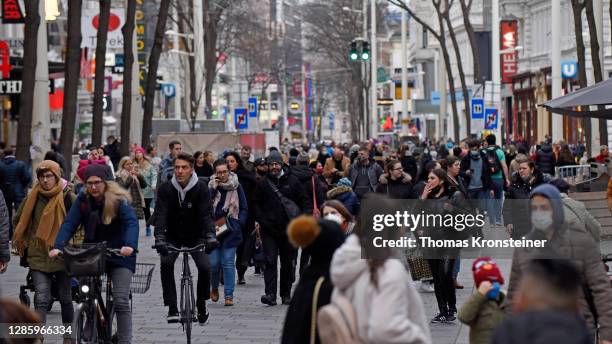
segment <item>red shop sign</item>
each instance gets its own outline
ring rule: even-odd
[[[500,54],[501,64],[502,82],[507,83],[511,82],[510,77],[516,74],[518,70],[518,53],[515,49],[518,45],[518,34],[517,21],[515,20],[500,21],[501,40],[500,49],[503,53]]]
[[[2,0],[2,14],[3,12],[2,21],[5,24],[9,24],[24,23],[25,19],[19,5],[19,0]]]

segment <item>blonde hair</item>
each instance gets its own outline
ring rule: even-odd
[[[132,200],[129,192],[114,181],[104,181],[105,185],[104,199],[103,214],[102,218],[103,220],[103,224],[107,225],[111,223],[113,219],[117,216],[117,212],[120,202],[124,201],[131,205]]]

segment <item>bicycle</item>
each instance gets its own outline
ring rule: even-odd
[[[191,344],[191,337],[192,323],[197,321],[195,306],[195,298],[192,277],[189,265],[189,254],[192,253],[205,251],[205,244],[200,244],[192,248],[184,247],[178,248],[169,244],[167,246],[169,252],[183,253],[183,269],[181,277],[180,312],[179,323],[181,324],[187,338],[187,344]],[[157,249],[157,246],[152,246],[153,249]]]
[[[116,324],[116,314],[113,302],[112,291],[112,280],[104,275],[93,275],[79,278],[77,295],[75,299],[76,304],[75,311],[74,322],[72,327],[75,332],[76,343],[83,344],[100,344],[117,343]],[[132,309],[132,293],[145,293],[149,288],[155,264],[136,264],[136,272],[132,278],[132,283],[136,285],[130,287],[129,300],[130,298],[130,309]],[[106,256],[112,256],[123,257],[120,253],[120,249],[106,248]],[[101,294],[106,291],[106,297],[105,300]],[[136,249],[133,253],[137,253]]]

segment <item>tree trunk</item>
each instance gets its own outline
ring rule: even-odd
[[[153,110],[155,97],[156,79],[163,42],[164,41],[165,29],[169,11],[170,0],[161,0],[157,21],[153,45],[150,53],[148,67],[148,74],[146,83],[145,94],[144,113],[142,133],[142,146],[147,147],[151,144],[152,124]]]
[[[95,60],[96,64],[94,84],[93,117],[92,115],[92,142],[94,146],[101,146],[102,142],[103,116],[103,106],[105,74],[105,59],[109,20],[111,4],[111,0],[99,0],[100,7],[99,22],[96,45]],[[125,138],[121,137],[121,141],[125,140],[129,141],[129,137]]]
[[[448,4],[443,16],[447,24],[448,29],[455,53],[455,57],[457,62],[457,66],[462,90],[465,113],[466,133],[466,137],[470,137],[471,131],[471,112],[469,95],[465,79],[465,75],[462,64],[460,48],[459,47],[454,30],[451,24],[449,10],[450,12],[450,8]],[[443,25],[442,21],[439,25]],[[455,142],[458,143],[457,139]],[[454,95],[454,89],[453,92]]]
[[[129,156],[130,140],[131,113],[132,103],[132,77],[134,61],[133,42],[135,27],[136,0],[127,0],[126,21],[122,29],[124,44],[124,61],[123,84],[123,90],[122,95],[123,103],[121,115],[121,140],[120,151],[122,156]]]
[[[577,50],[578,70],[578,75],[580,88],[583,88],[587,86],[586,66],[585,49],[584,40],[582,34],[583,34],[582,25],[582,19],[581,15],[585,5],[579,0],[571,0],[574,23]],[[592,143],[590,139],[591,135],[591,118],[582,118],[581,121],[586,141],[587,154],[590,155]]]
[[[25,2],[25,10],[26,12],[24,34],[24,47],[22,81],[22,91],[20,97],[20,109],[18,123],[16,158],[21,161],[28,162],[30,158],[30,152],[32,120],[33,105],[34,99],[35,77],[37,61],[37,39],[39,27],[41,23],[41,18],[39,12],[39,0],[31,0]]]
[[[61,153],[64,155],[66,162],[64,169],[65,176],[70,177],[72,170],[71,159],[74,140],[77,106],[78,90],[80,74],[80,46],[82,38],[81,25],[82,0],[70,0],[68,3],[68,16],[67,50],[65,64],[64,102],[61,127],[60,146]]]
[[[212,118],[212,91],[216,75],[217,61],[217,51],[216,51],[218,36],[218,23],[217,14],[211,14],[210,0],[204,0],[203,13],[204,45],[204,51],[205,95],[206,118],[208,119]]]
[[[586,11],[586,16],[589,28],[590,35],[591,53],[595,82],[597,83],[603,81],[602,66],[600,56],[600,48],[598,40],[597,29],[596,27],[592,1],[585,1]],[[607,120],[605,119],[599,119],[599,123],[600,145],[608,145]],[[598,106],[598,111],[602,111],[606,108],[603,106]]]
[[[465,28],[470,44],[472,52],[473,58],[473,70],[474,74],[473,78],[475,84],[480,84],[483,82],[481,73],[480,69],[479,58],[479,52],[474,30],[470,20],[469,15],[471,8],[471,0],[469,6],[465,2],[465,0],[460,0],[462,11],[464,24]]]
[[[459,124],[459,120],[457,107],[456,100],[455,90],[453,73],[452,72],[450,56],[449,56],[444,28],[444,20],[441,8],[434,6],[437,12],[438,20],[440,28],[440,32],[437,36],[440,43],[440,47],[442,51],[449,84],[449,90],[451,98],[451,105],[453,116],[453,133],[455,142],[459,142],[460,138]],[[457,63],[460,64],[460,59]]]

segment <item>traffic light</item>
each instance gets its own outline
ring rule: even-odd
[[[351,43],[351,47],[349,55],[349,59],[354,62],[358,60],[359,56],[359,53],[357,47],[357,43],[356,41],[352,41]]]
[[[361,58],[363,61],[368,61],[370,57],[370,51],[369,44],[367,41],[363,41],[362,43],[362,47]]]

